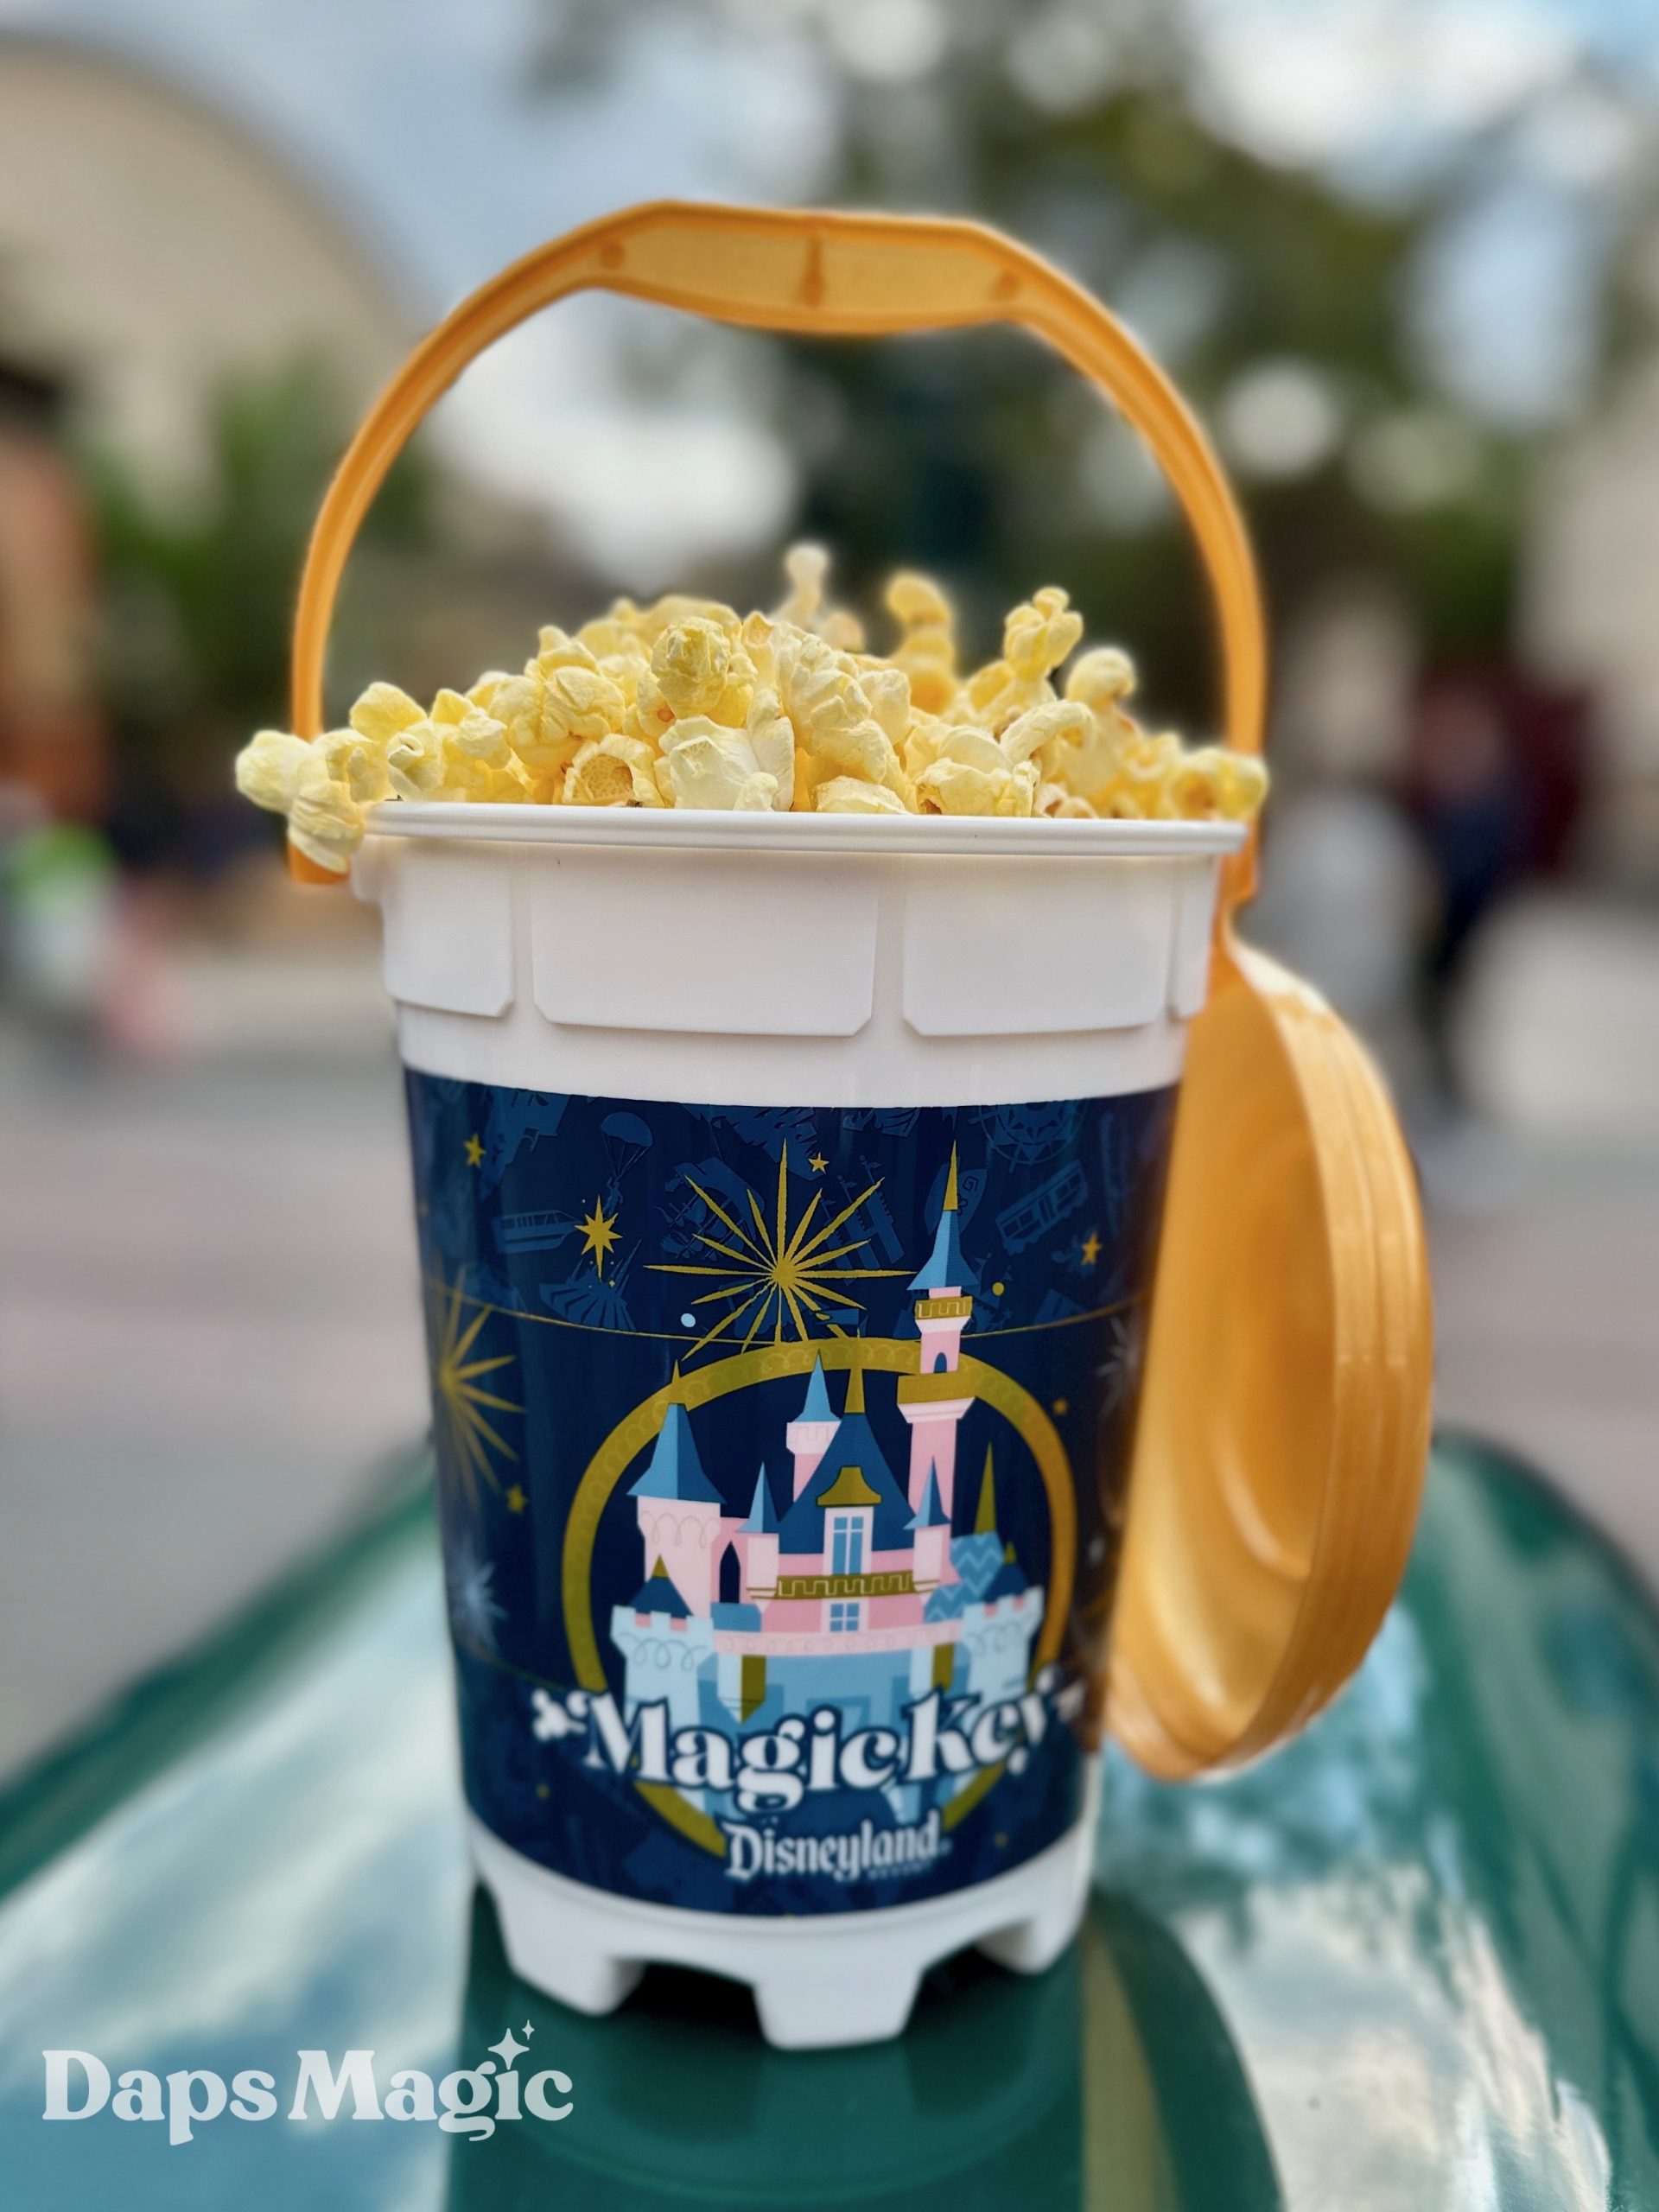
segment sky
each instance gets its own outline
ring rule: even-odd
[[[531,71],[555,0],[0,0],[0,23],[67,35],[143,62],[241,118],[308,177],[395,277],[418,328],[522,251],[579,221],[628,202],[666,194],[809,202],[821,192],[833,153],[834,110],[796,17],[823,10],[839,59],[856,75],[925,70],[939,50],[941,0],[724,0],[711,14],[765,22],[764,35],[712,35],[671,11],[636,14],[613,89],[579,101],[545,96]],[[1425,268],[1417,312],[1425,343],[1454,397],[1523,428],[1571,405],[1612,188],[1645,149],[1633,141],[1630,112],[1659,105],[1659,7],[1651,0],[1182,0],[1197,58],[1197,98],[1211,122],[1268,160],[1319,167],[1360,194],[1413,190],[1542,86],[1555,89],[1541,124],[1472,174]],[[454,456],[497,487],[540,500],[582,532],[601,563],[652,588],[689,558],[767,536],[786,519],[794,481],[788,456],[744,415],[741,379],[643,407],[613,389],[616,321],[645,311],[589,299],[545,317],[479,365],[446,405],[441,431]],[[1093,89],[1114,65],[1111,27],[1132,0],[1056,0],[1030,10],[1018,57],[1021,80],[1050,86],[1056,107]]]

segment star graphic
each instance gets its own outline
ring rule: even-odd
[[[1093,1268],[1096,1263],[1101,1249],[1101,1241],[1096,1233],[1091,1230],[1089,1236],[1084,1242],[1081,1248],[1082,1262],[1085,1267]]]
[[[809,1160],[809,1166],[814,1173],[823,1173],[828,1167],[827,1158],[820,1154],[810,1156]]]
[[[475,1132],[467,1139],[464,1147],[467,1164],[474,1168],[480,1166],[483,1160],[485,1148],[480,1137]]]
[[[505,1502],[510,1511],[515,1514],[523,1513],[527,1503],[526,1494],[521,1485],[515,1484],[505,1492]]]
[[[618,1242],[615,1227],[616,1215],[605,1213],[602,1199],[596,1198],[588,1215],[579,1224],[583,1237],[582,1253],[594,1255],[597,1274],[602,1278],[605,1260]]]
[[[532,2037],[535,2031],[531,2024],[527,2020],[523,2028],[523,2033],[526,2039]]]
[[[510,2069],[518,2057],[528,2049],[528,2044],[518,2042],[510,2028],[497,2044],[487,2048],[500,2056],[505,2066]]]

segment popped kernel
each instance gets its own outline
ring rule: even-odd
[[[820,547],[795,546],[785,558],[790,592],[776,613],[741,617],[721,601],[671,594],[644,607],[624,597],[574,633],[550,624],[521,671],[487,671],[466,691],[442,690],[428,708],[391,683],[372,683],[353,705],[347,723],[309,745],[283,731],[259,731],[237,758],[237,785],[255,803],[288,816],[296,844],[323,866],[343,872],[364,830],[364,809],[387,800],[1019,817],[1249,821],[1268,787],[1262,763],[1216,747],[1186,748],[1173,733],[1146,734],[1128,709],[1136,676],[1128,656],[1109,645],[1077,655],[1083,624],[1064,590],[1046,586],[1008,613],[997,659],[961,674],[952,606],[936,582],[909,570],[891,579],[885,601],[901,632],[888,655],[865,652],[857,623],[827,601],[828,556]]]
[[[391,797],[392,788],[386,765],[385,747],[363,736],[350,727],[325,733],[315,741],[331,779],[344,785],[353,803],[362,807]]]
[[[568,766],[583,741],[600,739],[620,727],[624,711],[624,697],[616,684],[599,670],[588,651],[557,632],[543,632],[543,649],[520,676],[498,686],[492,702],[492,713],[503,722],[511,750],[533,779],[553,779]],[[549,645],[550,633],[562,642]]]
[[[885,787],[853,776],[842,775],[829,779],[818,785],[815,793],[815,810],[822,812],[906,815],[910,811],[898,794]]]
[[[725,693],[732,664],[732,640],[727,631],[706,617],[694,616],[663,630],[651,652],[650,667],[662,696],[677,716],[709,715]]]
[[[776,691],[766,690],[753,694],[746,726],[749,742],[760,771],[772,775],[778,787],[774,805],[779,810],[789,810],[794,804],[796,766],[796,741],[792,724],[783,712]]]
[[[311,757],[301,766],[288,813],[289,838],[303,855],[316,864],[333,872],[345,874],[365,832],[364,817],[343,785],[335,782],[328,774],[321,753],[314,747],[307,747]]]
[[[920,712],[937,715],[947,709],[958,688],[954,612],[944,594],[931,580],[914,571],[900,571],[890,581],[885,604],[901,625],[902,633],[889,658],[907,680],[913,704]]]
[[[1039,778],[1035,764],[1027,761],[1011,767],[998,750],[995,761],[988,765],[946,755],[925,770],[917,781],[918,794],[930,810],[958,815],[1028,817],[1033,813]]]
[[[298,849],[315,863],[334,873],[345,874],[364,833],[364,815],[346,785],[334,779],[323,749],[286,733],[266,730],[258,732],[236,759],[238,788],[257,804],[287,816],[290,837]]]
[[[378,682],[371,684],[358,698],[348,716],[350,727],[369,742],[385,748],[396,736],[423,718],[423,709],[412,698],[391,683]]]
[[[309,743],[296,735],[271,729],[261,729],[238,752],[233,766],[237,788],[251,802],[266,810],[286,814],[290,807],[301,772],[311,753]]]
[[[582,805],[635,805],[660,808],[668,804],[658,789],[654,772],[658,757],[644,741],[612,734],[601,740],[586,741],[577,753],[568,773],[563,797],[565,804]]]
[[[820,545],[802,542],[786,550],[784,565],[792,588],[772,620],[818,636],[836,651],[855,654],[863,649],[863,626],[850,612],[825,605],[825,588],[830,564],[829,552]]]
[[[670,734],[656,773],[659,789],[667,804],[724,810],[771,810],[779,791],[779,779],[761,768],[747,730],[736,730],[717,724],[704,715],[677,720]]]

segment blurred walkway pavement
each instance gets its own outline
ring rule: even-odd
[[[0,1772],[53,1738],[90,1704],[200,1630],[346,1517],[372,1480],[376,1458],[418,1433],[427,1418],[401,1091],[372,944],[327,958],[199,960],[181,977],[205,1056],[168,1071],[79,1065],[16,1032],[0,1033]]]

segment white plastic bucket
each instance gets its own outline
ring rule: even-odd
[[[1204,1002],[1219,861],[1243,839],[1231,825],[403,806],[380,809],[353,871],[358,895],[378,904],[410,1092],[448,1582],[474,1848],[517,1971],[582,2010],[608,2010],[652,1961],[691,1965],[751,1984],[766,2037],[792,2046],[870,2040],[900,2030],[926,1967],[969,1943],[1022,1970],[1046,1967],[1071,1938],[1086,1892],[1105,1635],[1171,1116],[1187,1024]]]

